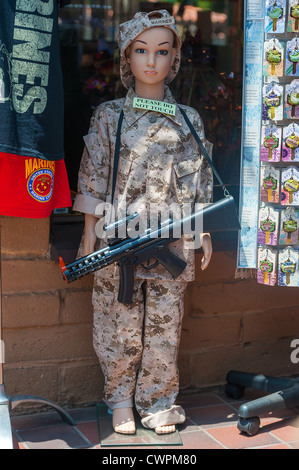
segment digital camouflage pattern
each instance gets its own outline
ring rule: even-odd
[[[146,427],[154,428],[159,425],[184,422],[185,418],[184,410],[179,406],[173,406],[179,389],[179,381],[177,363],[177,359],[183,313],[184,294],[187,283],[183,282],[148,281],[138,280],[135,284],[133,303],[128,306],[117,302],[118,284],[117,280],[103,280],[95,285],[93,296],[94,316],[94,347],[100,361],[105,377],[105,399],[114,403],[134,397],[135,406],[142,419],[142,424]],[[146,315],[143,301],[144,291],[146,296]]]
[[[126,59],[126,50],[136,37],[146,30],[155,27],[163,26],[169,28],[174,34],[174,46],[177,50],[174,62],[165,81],[167,85],[174,79],[178,72],[180,66],[181,56],[181,40],[176,27],[174,19],[168,12],[167,10],[159,10],[148,13],[140,12],[135,14],[134,18],[120,25],[118,34],[116,40],[120,49],[120,75],[123,85],[127,88],[134,86],[134,76]]]

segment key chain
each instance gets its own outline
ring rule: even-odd
[[[297,229],[297,223],[295,220],[294,221],[290,215],[290,218],[284,222],[283,223],[283,229],[287,234],[287,241],[286,239],[287,244],[290,244],[291,242],[291,236]]]
[[[297,268],[297,263],[296,265],[295,261],[290,259],[290,248],[288,248],[288,257],[286,261],[282,261],[280,264],[280,268],[282,273],[286,276],[286,279],[285,284],[288,286],[290,284],[291,280],[291,275],[292,275],[296,272]]]
[[[285,162],[298,161],[299,155],[299,125],[293,122],[287,126],[283,127],[282,148],[281,160]]]
[[[269,175],[263,179],[263,186],[266,191],[267,191],[268,197],[268,202],[271,202],[272,200],[272,191],[275,191],[277,188],[277,181],[273,176]]]
[[[277,20],[283,17],[283,8],[279,5],[278,5],[276,0],[275,0],[273,4],[273,5],[270,6],[267,11],[268,16],[273,20],[273,32],[275,32],[277,28]]]
[[[291,177],[286,180],[283,185],[283,189],[289,193],[289,203],[292,204],[294,199],[293,196],[298,190],[299,188],[299,183],[293,176],[293,168],[292,170]]]
[[[289,206],[285,209],[281,211],[280,231],[279,244],[282,245],[296,245],[298,238],[298,213],[294,207]]]
[[[265,96],[264,101],[266,105],[269,109],[270,113],[270,118],[273,120],[275,117],[275,108],[277,108],[281,103],[281,95],[278,94],[274,92],[274,90],[273,89],[270,93]]]
[[[294,160],[295,158],[295,152],[299,145],[299,137],[295,134],[295,130],[294,123],[293,124],[293,131],[291,135],[286,138],[285,143],[286,147],[290,149],[291,151],[291,160]]]
[[[264,284],[268,284],[269,282],[269,275],[273,272],[274,268],[274,263],[268,259],[268,250],[267,248],[266,254],[266,258],[260,260],[259,268],[263,274],[263,282]]]
[[[288,95],[287,100],[287,102],[290,106],[291,104],[291,117],[294,117],[295,115],[296,106],[299,104],[299,93],[295,90]]]
[[[299,137],[294,134],[293,134],[288,137],[287,137],[285,142],[287,149],[288,147],[291,151],[291,160],[294,160],[295,156],[295,152],[299,145]]]
[[[282,54],[279,52],[275,46],[275,37],[273,40],[273,46],[267,53],[266,57],[267,61],[271,64],[271,74],[272,76],[275,75],[275,68],[277,64],[281,63],[282,58]]]
[[[295,24],[294,29],[297,30],[299,29],[299,4],[297,3],[292,6],[291,5],[290,12],[290,17],[294,19],[295,20]]]
[[[263,145],[267,148],[269,152],[268,155],[268,160],[272,160],[272,155],[273,149],[277,148],[279,144],[279,140],[277,137],[273,136],[272,131],[271,134],[269,136],[265,137]],[[299,143],[298,144],[299,146]]]
[[[264,277],[264,284],[268,284],[268,277],[273,271],[273,263],[266,259],[267,260],[262,260],[260,264],[260,269],[263,273]]]
[[[258,249],[258,271],[257,275],[258,281],[261,284],[271,285],[272,286],[276,284],[276,280],[277,276],[276,275],[277,255],[276,251],[273,250],[267,246],[267,247],[260,246]]]
[[[265,244],[269,244],[270,240],[270,234],[275,232],[276,228],[276,224],[274,219],[272,216],[270,219],[270,207],[268,207],[267,214],[267,218],[261,220],[260,225],[261,230],[265,233]],[[261,215],[263,218],[263,210],[261,210]]]
[[[290,63],[291,61],[293,65],[292,68],[292,72],[294,76],[296,74],[297,64],[299,60],[299,56],[298,39],[296,35],[295,42],[295,47],[289,51],[289,57]]]

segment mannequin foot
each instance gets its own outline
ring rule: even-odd
[[[136,431],[135,423],[134,419],[133,410],[132,408],[118,408],[113,410],[113,427],[115,432],[123,434],[134,434]]]
[[[176,428],[175,425],[164,425],[162,426],[158,426],[155,428],[155,432],[158,434],[165,434],[175,432]]]

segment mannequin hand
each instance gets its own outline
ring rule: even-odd
[[[97,239],[95,231],[95,226],[98,220],[99,219],[89,214],[85,214],[85,221],[84,242],[84,256],[86,256],[91,253],[94,252],[95,248],[96,241]]]
[[[212,254],[212,244],[210,234],[206,233],[201,235],[201,243],[204,255],[201,261],[201,269],[204,270],[207,268],[210,262]]]

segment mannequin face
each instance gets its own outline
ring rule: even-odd
[[[144,87],[160,85],[164,87],[164,81],[167,76],[175,58],[176,50],[173,46],[174,42],[174,35],[168,28],[162,27],[154,27],[141,33],[133,42],[128,49],[127,54],[127,59],[132,72],[135,77],[135,89]]]

